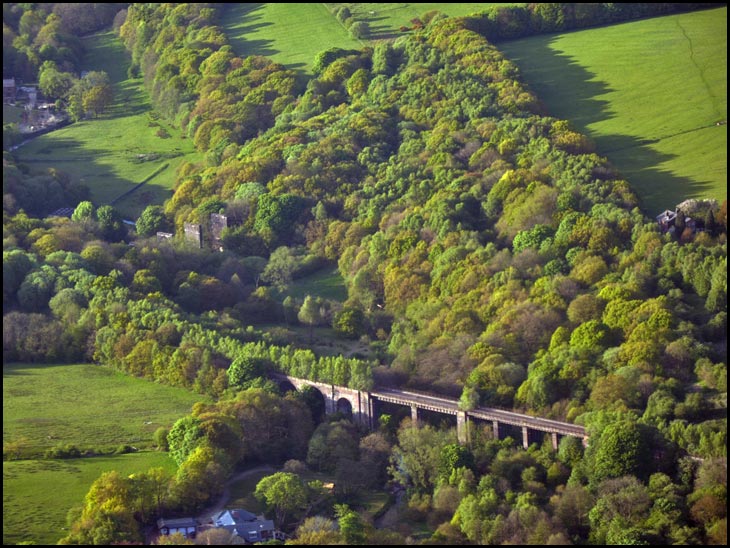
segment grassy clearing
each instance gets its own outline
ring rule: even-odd
[[[340,47],[346,49],[360,49],[365,43],[350,37],[349,33],[331,14],[323,3],[257,3],[255,4],[231,4],[225,13],[222,27],[238,55],[263,55],[292,69],[308,73],[316,54],[321,51],[333,47]]]
[[[500,44],[500,49],[519,66],[525,79],[545,103],[552,115],[569,120],[595,140],[600,153],[607,156],[632,184],[641,197],[644,209],[650,213],[671,207],[687,198],[715,198],[722,202],[727,196],[727,125],[716,125],[727,118],[727,7],[717,9],[650,19],[607,27],[557,35],[536,37]]]
[[[312,328],[310,333],[310,329],[307,325],[257,324],[256,329],[264,333],[268,333],[277,344],[285,346],[290,344],[297,348],[307,348],[313,351],[318,356],[342,356],[346,358],[356,358],[369,359],[374,357],[373,350],[368,342],[343,338],[330,327],[321,326]]]
[[[151,446],[154,431],[161,426],[169,427],[179,418],[189,413],[193,403],[205,399],[184,389],[164,386],[128,376],[101,366],[87,364],[67,365],[10,364],[3,366],[3,443],[21,441],[24,454],[36,453],[60,444],[73,444],[81,448],[114,448],[121,444],[130,444],[139,448]]]
[[[403,33],[399,30],[401,26],[411,27],[413,18],[419,17],[430,11],[438,11],[452,17],[469,15],[480,12],[488,7],[498,5],[505,5],[498,3],[388,3],[384,4],[370,3],[334,3],[327,6],[345,6],[349,8],[355,19],[368,22],[370,29],[370,40],[385,40],[395,38]]]
[[[320,270],[308,276],[295,280],[290,284],[283,297],[290,295],[295,298],[303,299],[308,295],[336,301],[343,302],[347,299],[347,290],[343,279],[339,272],[337,265]]]
[[[104,472],[115,470],[124,475],[148,470],[153,467],[162,467],[172,472],[176,469],[174,461],[166,453],[142,452],[141,453],[82,459],[35,461],[36,460],[3,462],[3,544],[16,544],[23,541],[32,541],[36,544],[53,545],[66,534],[66,517],[70,509],[81,504],[91,484]]]
[[[114,104],[104,116],[97,119],[82,121],[40,137],[17,150],[20,161],[39,168],[55,167],[91,188],[93,202],[97,205],[107,204],[148,177],[163,165],[168,165],[144,186],[126,198],[114,204],[126,217],[135,219],[148,204],[160,204],[171,196],[176,168],[184,161],[199,161],[202,155],[194,151],[192,141],[180,137],[180,131],[160,120],[156,120],[141,79],[128,79],[126,75],[129,60],[123,46],[114,33],[106,32],[85,38],[88,53],[83,64],[84,70],[106,70],[114,86]]]

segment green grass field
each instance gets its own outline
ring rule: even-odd
[[[54,167],[67,173],[91,189],[93,201],[97,206],[107,204],[166,165],[145,185],[124,199],[114,204],[125,217],[135,219],[148,204],[159,204],[172,195],[175,171],[184,160],[197,161],[203,156],[194,151],[192,141],[181,138],[180,131],[160,120],[154,121],[148,95],[143,89],[142,79],[128,79],[126,75],[129,60],[122,44],[111,31],[84,38],[88,53],[82,67],[86,70],[106,70],[114,86],[114,105],[101,118],[82,121],[42,136],[17,150],[20,162],[39,168]],[[170,137],[158,137],[157,132],[164,129]]]
[[[330,9],[346,6],[350,9],[355,19],[368,22],[370,26],[369,40],[393,39],[400,35],[399,26],[410,25],[410,20],[432,10],[438,10],[450,16],[466,15],[480,11],[494,3],[465,3],[443,4],[394,3],[390,4],[348,3],[259,3],[255,4],[230,4],[223,18],[222,26],[235,50],[240,55],[264,55],[288,67],[308,74],[316,54],[328,48],[359,49],[368,44],[368,40],[358,40],[351,37],[348,30],[334,17]]]
[[[541,36],[500,44],[500,49],[519,66],[525,79],[554,116],[568,120],[595,140],[600,154],[607,156],[629,181],[642,199],[642,207],[649,214],[673,207],[686,198],[714,198],[721,201],[727,198],[727,125],[718,123],[727,119],[727,7],[650,19],[601,28],[548,36]]]
[[[266,3],[264,4],[230,4],[223,18],[222,26],[237,54],[242,55],[263,55],[292,69],[308,72],[317,53],[328,48],[361,49],[365,43],[350,37],[349,33],[331,14],[323,3],[299,4],[279,3]]]
[[[66,517],[70,509],[81,504],[92,483],[104,472],[115,470],[124,475],[145,471],[153,467],[162,467],[172,472],[177,468],[167,453],[149,452],[82,459],[12,461],[3,463],[3,544],[15,544],[25,541],[31,541],[35,544],[54,544],[67,533]]]
[[[74,444],[81,448],[114,448],[121,444],[129,444],[140,448],[151,447],[153,432],[161,426],[169,427],[179,418],[189,413],[193,403],[205,399],[184,389],[170,387],[131,377],[101,366],[88,364],[66,365],[12,364],[3,366],[3,444],[20,441],[27,453],[39,452],[59,444]]]
[[[433,10],[439,11],[451,17],[468,15],[482,11],[489,6],[505,5],[501,3],[388,3],[384,4],[370,3],[331,3],[327,6],[337,7],[342,6],[348,7],[356,20],[368,21],[370,29],[370,40],[385,40],[395,38],[403,34],[399,29],[403,26],[412,27],[411,20]]]

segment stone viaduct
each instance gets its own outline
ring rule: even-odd
[[[531,433],[535,431],[551,435],[553,449],[558,449],[559,436],[570,436],[580,438],[585,446],[588,436],[584,427],[569,423],[536,417],[495,408],[479,407],[469,411],[459,409],[457,400],[426,394],[395,389],[380,388],[369,391],[362,391],[326,383],[316,382],[281,374],[273,374],[274,379],[282,383],[289,383],[298,390],[310,385],[321,393],[325,403],[325,414],[331,414],[339,411],[351,415],[354,422],[373,429],[377,419],[374,406],[377,401],[410,407],[413,423],[418,423],[420,409],[455,416],[459,443],[467,443],[469,439],[469,419],[478,419],[491,422],[495,437],[499,439],[506,425],[521,428],[523,448],[528,448],[531,440]]]

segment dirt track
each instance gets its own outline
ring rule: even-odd
[[[238,473],[228,480],[222,493],[216,502],[195,518],[200,525],[207,525],[212,523],[213,517],[222,511],[230,498],[230,486],[234,483],[254,474],[261,472],[275,472],[274,468],[268,465],[262,465]]]

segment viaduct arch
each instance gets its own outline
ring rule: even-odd
[[[343,412],[351,416],[353,422],[369,428],[373,428],[372,419],[373,415],[371,398],[369,393],[335,385],[302,379],[281,374],[273,375],[279,382],[289,383],[299,391],[308,386],[317,389],[322,395],[325,402],[325,414],[329,415],[338,412]]]

